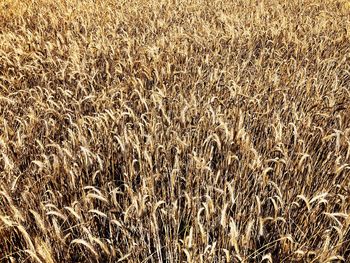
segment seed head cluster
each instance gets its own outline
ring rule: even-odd
[[[55,0],[0,0],[0,262],[34,262],[38,263],[85,262],[349,262],[350,254],[350,2],[342,0],[210,0]]]

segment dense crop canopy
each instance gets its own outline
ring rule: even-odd
[[[111,0],[33,1],[0,1],[0,262],[344,262],[350,256],[350,10],[348,1],[295,0],[212,0],[143,0],[117,1]]]

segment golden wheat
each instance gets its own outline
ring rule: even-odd
[[[350,2],[343,0],[273,0],[269,1],[243,0],[102,1],[0,0],[0,262],[342,262],[349,262],[350,246]]]

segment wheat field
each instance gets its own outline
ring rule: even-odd
[[[0,0],[0,262],[34,262],[38,263],[87,262],[350,262],[350,2],[339,0],[131,0],[127,1],[99,0]]]

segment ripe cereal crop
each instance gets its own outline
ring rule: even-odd
[[[338,0],[210,0],[69,0],[0,0],[0,262],[29,262],[44,263],[77,262],[311,262],[350,262],[350,1]]]

